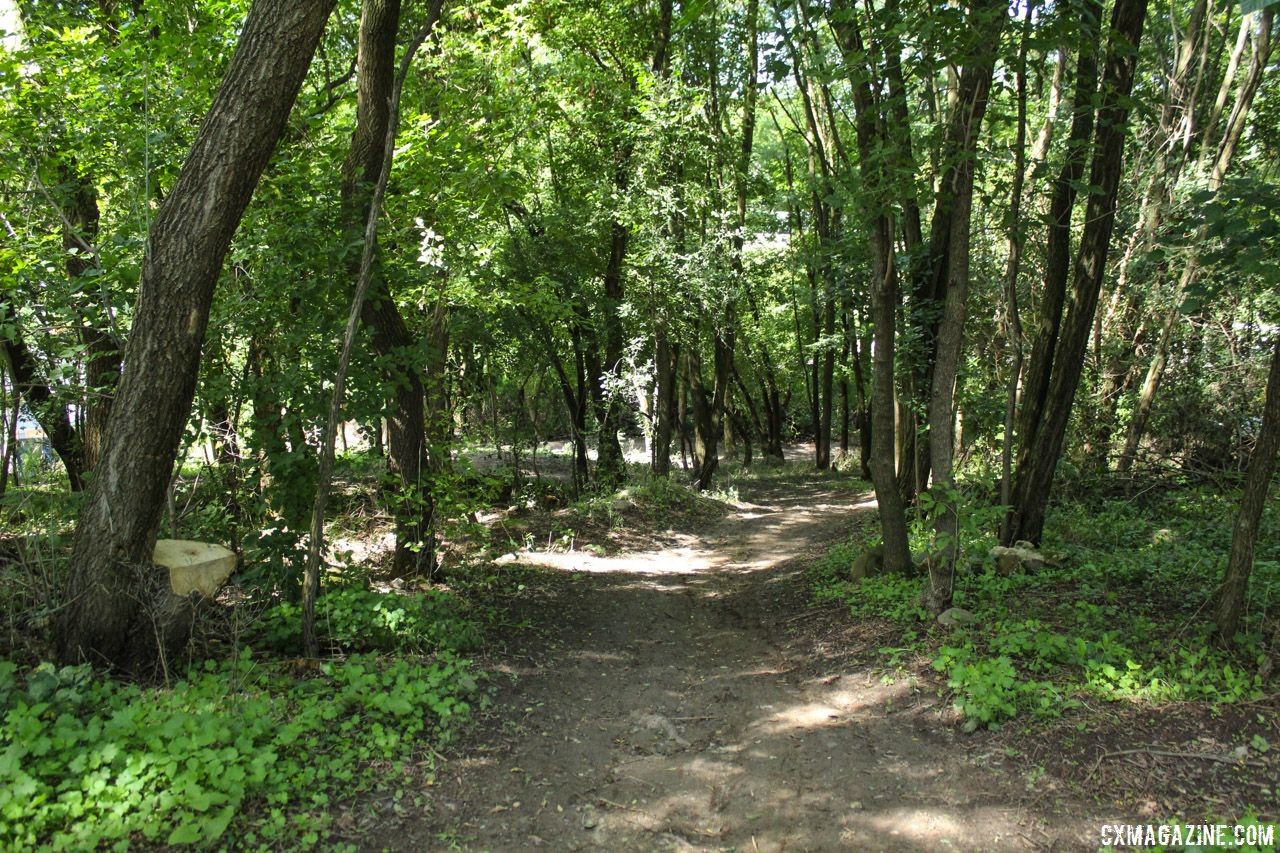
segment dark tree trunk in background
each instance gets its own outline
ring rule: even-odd
[[[1024,467],[1042,419],[1057,346],[1070,269],[1071,225],[1077,190],[1087,158],[1095,117],[1094,99],[1097,87],[1097,36],[1102,7],[1099,0],[1085,0],[1082,10],[1071,127],[1067,143],[1067,159],[1055,181],[1049,207],[1048,232],[1046,246],[1045,281],[1041,295],[1037,323],[1023,381],[1017,432],[1019,443],[1018,468]]]
[[[1116,201],[1122,170],[1124,145],[1128,126],[1129,100],[1148,0],[1118,0],[1111,17],[1111,30],[1098,110],[1096,139],[1089,186],[1095,188],[1086,205],[1085,225],[1075,266],[1074,281],[1053,362],[1042,419],[1019,464],[1013,490],[1013,522],[1006,526],[1008,541],[1027,540],[1038,544],[1042,534],[1046,511],[1092,328],[1115,219]]]
[[[1024,337],[1019,306],[1018,283],[1023,242],[1021,216],[1026,164],[1025,148],[1027,131],[1027,52],[1032,30],[1033,6],[1028,4],[1025,14],[1015,74],[1017,113],[1014,147],[1015,160],[1008,219],[1007,260],[1004,278],[1005,304],[1004,331],[1011,356],[1010,373],[1006,388],[1004,422],[1004,435],[1001,445],[1000,503],[1006,506],[1010,504],[1012,487],[1012,461],[1016,425],[1018,392],[1023,363]],[[1007,515],[1001,526],[1001,538],[1006,534]]]
[[[1240,508],[1234,527],[1231,547],[1215,611],[1216,630],[1220,641],[1228,646],[1232,643],[1242,620],[1247,583],[1251,572],[1259,525],[1274,471],[1277,452],[1280,447],[1280,335],[1274,341],[1261,427],[1248,467]]]
[[[13,379],[17,394],[25,400],[28,407],[43,429],[53,450],[62,462],[67,472],[70,489],[75,492],[83,490],[85,470],[81,448],[66,406],[57,399],[47,383],[40,374],[39,365],[15,325],[0,342]],[[9,317],[7,306],[0,305],[0,318],[15,322]]]
[[[710,394],[706,389],[702,372],[702,357],[696,345],[687,348],[684,358],[686,385],[689,390],[691,400],[694,431],[693,462],[695,471],[694,480],[695,489],[705,490],[712,480],[718,465],[720,426],[716,413],[720,410],[714,405],[714,390]]]
[[[610,253],[604,277],[604,296],[602,306],[604,333],[604,364],[600,375],[608,387],[603,388],[597,404],[598,434],[598,452],[596,474],[598,483],[608,490],[617,489],[626,479],[625,461],[618,436],[622,412],[621,397],[617,384],[621,379],[623,367],[623,333],[621,312],[624,299],[623,284],[623,266],[629,240],[628,226],[615,220],[610,227]],[[620,196],[626,193],[629,183],[628,170],[630,155],[629,148],[618,165],[615,177],[615,186]]]
[[[66,662],[87,661],[127,670],[146,670],[172,644],[186,641],[181,630],[171,635],[153,603],[164,601],[167,573],[157,572],[150,562],[174,460],[192,402],[211,301],[226,251],[282,132],[335,0],[257,0],[248,13],[234,56],[176,182],[154,219],[142,270],[135,316],[125,355],[125,367],[108,427],[99,469],[78,520],[57,640],[59,657]]]
[[[83,419],[78,438],[82,465],[86,471],[93,471],[101,456],[103,441],[121,365],[119,342],[112,337],[108,320],[111,307],[102,291],[103,302],[97,309],[97,322],[83,321],[78,334],[85,351],[85,392],[81,402]],[[95,269],[99,263],[94,247],[99,230],[100,214],[95,187],[80,171],[78,164],[73,160],[63,164],[62,174],[64,190],[62,243],[67,256],[65,264],[68,279],[75,281]],[[94,293],[89,281],[82,287],[85,294]]]
[[[376,268],[368,297],[363,303],[361,317],[383,370],[384,387],[394,392],[388,417],[388,487],[396,492],[390,503],[395,509],[396,542],[392,570],[395,577],[431,575],[436,564],[431,526],[433,503],[426,477],[425,389],[414,340],[385,281]],[[368,219],[373,188],[382,172],[396,62],[396,47],[400,21],[400,0],[363,0],[360,26],[357,68],[358,91],[356,124],[342,170],[342,213],[345,244],[359,244]],[[360,253],[353,251],[348,254],[347,273],[353,286],[359,272]],[[439,15],[439,0],[430,13],[433,19]]]
[[[655,475],[665,477],[669,475],[671,460],[671,444],[675,416],[677,361],[677,351],[670,341],[665,328],[656,330],[655,360],[656,364],[656,381],[654,413],[655,423],[652,456],[652,470]]]

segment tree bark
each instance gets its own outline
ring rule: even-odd
[[[1084,170],[1095,119],[1094,99],[1097,89],[1097,67],[1098,33],[1102,10],[1101,0],[1085,0],[1082,9],[1081,27],[1072,110],[1072,121],[1067,142],[1067,158],[1054,183],[1049,208],[1044,285],[1041,296],[1036,328],[1024,375],[1017,428],[1019,443],[1018,468],[1024,467],[1042,420],[1057,347],[1070,272],[1071,228],[1078,186]]]
[[[1043,530],[1045,514],[1083,366],[1108,254],[1123,163],[1123,151],[1128,126],[1129,100],[1148,0],[1117,0],[1111,19],[1111,32],[1102,83],[1095,144],[1089,186],[1095,188],[1089,198],[1070,300],[1055,354],[1042,420],[1029,444],[1029,453],[1020,461],[1013,491],[1013,521],[1006,526],[1010,541],[1024,540],[1039,543]]]
[[[150,562],[172,467],[192,401],[209,309],[226,251],[284,127],[335,0],[257,0],[248,13],[234,56],[175,185],[156,215],[142,269],[134,322],[127,346],[124,371],[108,426],[100,466],[78,520],[57,643],[59,657],[66,662],[86,661],[141,672],[185,636],[172,636],[153,620],[156,572]]]
[[[1233,530],[1232,542],[1221,588],[1216,604],[1215,618],[1218,640],[1225,645],[1231,645],[1242,621],[1246,589],[1252,567],[1259,525],[1274,471],[1277,452],[1280,447],[1280,335],[1274,341],[1265,399],[1263,417],[1257,442],[1250,460],[1239,511]]]
[[[671,458],[671,447],[676,395],[675,382],[677,374],[677,350],[672,346],[665,328],[658,328],[655,333],[655,423],[651,462],[653,474],[666,478],[670,474]]]
[[[895,459],[895,426],[894,359],[896,316],[899,302],[897,269],[894,257],[892,220],[886,211],[891,210],[890,189],[874,166],[879,152],[891,148],[881,135],[884,123],[879,120],[879,110],[866,73],[864,47],[848,0],[834,2],[831,21],[853,85],[859,166],[866,199],[864,211],[869,237],[871,261],[871,319],[874,326],[870,467],[879,510],[885,571],[903,573],[912,571],[903,498],[899,489]]]
[[[393,394],[388,418],[387,458],[396,534],[392,571],[395,578],[433,574],[435,558],[431,525],[433,502],[426,476],[428,454],[425,433],[425,387],[414,349],[416,343],[376,262],[369,294],[360,314],[384,371],[384,386]],[[341,195],[344,242],[349,246],[359,241],[368,221],[373,189],[382,171],[395,71],[396,42],[400,27],[400,0],[364,0],[361,14],[357,66],[358,93],[356,123],[342,171]],[[347,273],[353,285],[359,275],[360,255],[354,252],[348,254]],[[433,20],[439,16],[440,2],[436,0],[428,15]]]
[[[947,153],[950,185],[943,191],[951,197],[946,270],[946,294],[932,369],[932,385],[929,403],[929,450],[935,500],[940,509],[934,521],[937,549],[927,558],[929,579],[924,606],[936,615],[951,606],[955,564],[959,551],[959,511],[952,481],[954,448],[955,392],[963,344],[969,282],[971,224],[976,146],[987,106],[998,45],[1007,15],[1004,0],[975,3],[970,14],[977,44],[986,50],[967,60],[960,77],[958,107],[952,111],[952,127],[947,137],[954,141]]]

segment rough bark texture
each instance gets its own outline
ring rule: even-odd
[[[1007,526],[1011,541],[1023,540],[1040,542],[1047,505],[1088,346],[1115,219],[1116,199],[1120,182],[1129,111],[1128,105],[1148,0],[1119,0],[1114,8],[1097,121],[1097,131],[1089,185],[1097,189],[1090,195],[1067,311],[1053,361],[1053,367],[1042,420],[1019,467],[1013,490],[1013,522]]]
[[[58,638],[59,657],[69,662],[86,660],[122,669],[146,670],[164,650],[156,638],[166,635],[146,581],[156,574],[150,560],[172,467],[193,397],[210,305],[226,250],[283,129],[335,0],[257,0],[249,12],[230,66],[175,185],[154,220],[142,269],[137,306],[118,393],[107,429],[99,470],[78,521]]]
[[[423,377],[412,352],[415,342],[385,281],[376,269],[368,298],[363,304],[361,318],[382,367],[385,387],[394,391],[388,416],[388,487],[400,493],[391,500],[395,506],[396,542],[392,571],[397,578],[431,573],[434,566],[434,548],[431,539],[432,499],[424,479],[427,451],[424,428],[425,414]],[[343,169],[342,214],[347,245],[360,241],[369,213],[373,187],[381,174],[395,72],[395,56],[400,17],[400,0],[363,0],[357,64],[357,121]],[[353,284],[359,271],[359,253],[351,252],[346,268]]]
[[[1218,637],[1223,644],[1231,644],[1239,628],[1243,613],[1246,588],[1251,571],[1259,524],[1274,470],[1277,451],[1280,447],[1280,336],[1274,343],[1260,433],[1250,461],[1239,511],[1233,530],[1232,543],[1221,589],[1216,605],[1215,616]]]

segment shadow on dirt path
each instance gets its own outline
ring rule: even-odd
[[[1029,807],[1025,779],[987,770],[938,712],[939,699],[915,695],[907,682],[885,684],[867,668],[821,658],[809,637],[815,620],[848,620],[847,614],[811,605],[803,586],[802,565],[875,505],[870,496],[834,489],[830,478],[789,478],[744,485],[739,509],[698,536],[677,536],[668,548],[604,558],[582,553],[521,555],[521,561],[550,567],[535,574],[520,614],[537,629],[525,648],[511,650],[499,666],[516,677],[502,680],[495,717],[439,769],[426,816],[410,818],[376,845],[402,849],[525,850],[1007,850],[1083,848],[1093,827],[1062,817],[1052,802]]]

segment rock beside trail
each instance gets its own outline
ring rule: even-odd
[[[1000,574],[1008,576],[1023,571],[1035,572],[1043,568],[1045,564],[1045,558],[1031,543],[1024,541],[1018,541],[1012,547],[994,546],[988,554],[996,560],[997,569]]]
[[[972,612],[958,607],[953,607],[941,613],[937,618],[937,622],[944,627],[954,628],[974,622],[976,618]]]
[[[194,593],[207,597],[214,597],[236,567],[236,555],[231,550],[219,545],[189,540],[162,539],[157,541],[153,554],[153,562],[169,569],[171,589],[175,595],[185,597]]]

